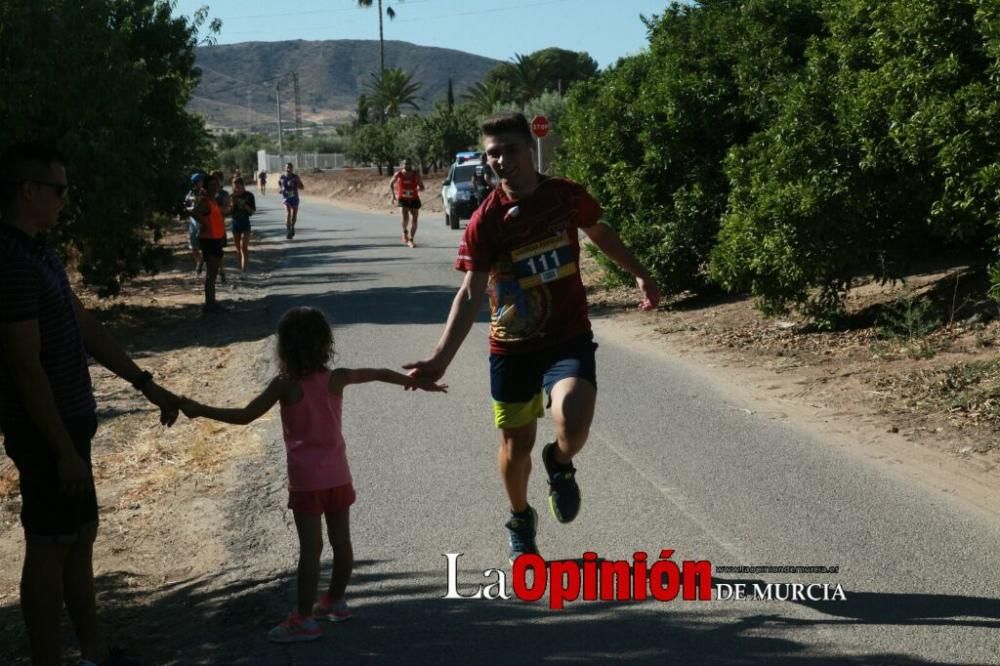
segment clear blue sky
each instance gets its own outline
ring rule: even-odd
[[[551,46],[589,53],[602,68],[614,63],[619,57],[637,53],[646,46],[646,30],[639,17],[662,13],[669,4],[667,0],[470,0],[382,0],[396,11],[396,20],[385,19],[385,39],[407,41],[421,45],[451,48],[502,60],[511,60],[515,53],[526,54]],[[356,0],[297,0],[281,3],[262,3],[243,0],[178,0],[175,13],[190,15],[204,4],[210,8],[210,16],[224,21],[222,31],[218,38],[220,44],[254,41],[361,39],[378,39],[377,8],[358,9]]]

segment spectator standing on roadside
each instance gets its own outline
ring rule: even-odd
[[[211,176],[217,180],[220,189],[216,195],[216,201],[219,205],[224,218],[231,213],[232,205],[231,197],[229,193],[224,187],[225,182],[223,173],[217,170],[212,172]],[[226,279],[223,254],[219,267],[219,282],[225,285]],[[223,228],[222,244],[223,248],[227,247],[228,241],[228,235]]]
[[[161,423],[171,425],[177,417],[178,397],[156,384],[149,372],[141,370],[74,294],[58,255],[45,239],[45,232],[55,227],[70,190],[62,159],[46,146],[25,143],[10,146],[0,159],[0,328],[0,423],[4,436],[4,448],[18,469],[22,502],[21,518],[26,544],[20,598],[34,665],[61,665],[60,617],[64,602],[79,642],[83,665],[134,663],[109,649],[97,610],[93,572],[93,546],[98,526],[98,506],[91,464],[91,441],[97,428],[96,405],[89,373],[87,355],[128,382],[161,409]]]
[[[205,174],[197,172],[191,175],[191,189],[185,199],[184,206],[188,219],[188,242],[190,251],[195,262],[195,276],[200,276],[204,267],[204,261],[199,242],[199,224],[194,212],[196,202],[204,193]]]
[[[286,209],[286,239],[292,239],[295,235],[295,226],[297,219],[297,215],[299,204],[299,190],[305,189],[301,179],[294,171],[293,164],[290,162],[286,164],[286,173],[279,178],[279,192],[282,196],[284,205]]]
[[[226,311],[216,300],[216,281],[224,253],[225,229],[224,215],[218,201],[220,184],[214,176],[206,179],[206,190],[197,201],[194,209],[199,225],[199,244],[206,264],[203,313],[218,313]]]
[[[238,254],[241,273],[245,273],[248,263],[248,250],[251,226],[250,218],[256,211],[254,195],[246,189],[242,178],[238,177],[233,180],[233,193],[231,197],[232,205],[231,211],[234,245]]]
[[[412,169],[412,161],[408,158],[403,160],[402,168],[393,175],[389,187],[393,197],[393,201],[397,203],[401,211],[402,233],[402,242],[412,248],[415,247],[415,234],[417,230],[419,210],[421,206],[419,192],[424,190],[424,185],[420,171]]]
[[[493,173],[487,162],[487,155],[483,152],[480,164],[476,166],[471,181],[472,189],[477,201],[477,206],[482,204],[494,187],[493,180]]]

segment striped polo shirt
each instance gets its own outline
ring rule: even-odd
[[[40,343],[40,362],[51,386],[58,412],[65,419],[94,414],[96,407],[88,367],[88,359],[73,306],[72,293],[64,267],[53,248],[42,238],[33,238],[9,224],[0,223],[0,320],[4,324],[33,320],[38,320]],[[6,432],[32,424],[7,367],[0,367],[0,426]]]

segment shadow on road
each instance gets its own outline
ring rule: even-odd
[[[900,666],[944,664],[887,652],[863,657],[815,656],[804,641],[764,636],[769,627],[779,627],[784,634],[826,622],[787,618],[778,613],[740,616],[738,607],[713,604],[604,603],[578,602],[561,611],[550,611],[544,602],[444,600],[444,571],[403,574],[380,571],[387,563],[367,560],[357,564],[350,590],[355,616],[350,622],[324,626],[324,638],[309,644],[278,646],[265,641],[265,633],[286,613],[295,576],[292,569],[273,575],[241,578],[238,570],[221,571],[215,576],[165,583],[150,602],[147,591],[132,592],[139,574],[118,571],[99,576],[98,587],[102,609],[116,642],[151,664],[352,664],[373,661],[397,664],[514,664],[566,661],[577,663],[631,662],[636,663],[816,665],[825,664]],[[955,596],[847,593],[855,602],[825,605],[817,610],[852,617],[868,623],[953,625],[957,617],[980,616],[993,619],[1000,615],[997,600]],[[17,607],[10,603],[0,606],[0,626],[7,628],[6,638],[22,625]],[[27,645],[22,632],[11,641],[5,639],[3,653],[24,655]],[[461,580],[459,588],[468,590],[473,580]]]
[[[157,279],[156,287],[148,301],[140,298],[127,305],[115,305],[97,312],[99,318],[111,327],[118,338],[131,341],[130,350],[137,358],[153,353],[190,347],[223,347],[230,344],[261,339],[273,333],[280,317],[287,309],[297,306],[313,306],[323,310],[335,327],[358,324],[395,325],[444,323],[458,284],[436,286],[356,288],[363,283],[378,280],[378,263],[412,261],[405,253],[407,249],[376,242],[340,244],[331,239],[311,239],[307,242],[271,243],[251,250],[251,270],[245,278],[239,277],[230,257],[228,285],[218,287],[219,300],[229,311],[222,314],[205,315],[201,312],[200,279],[178,270]],[[182,304],[155,297],[159,293],[185,293],[192,294]],[[337,232],[325,232],[316,236],[336,236]],[[384,250],[388,247],[401,250],[395,254]],[[369,250],[374,251],[369,258],[362,254]],[[293,265],[294,271],[284,269]]]

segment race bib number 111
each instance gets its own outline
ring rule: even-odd
[[[512,255],[515,274],[522,289],[529,289],[577,273],[577,265],[574,257],[573,248],[567,235],[563,234],[559,236],[513,250]]]

